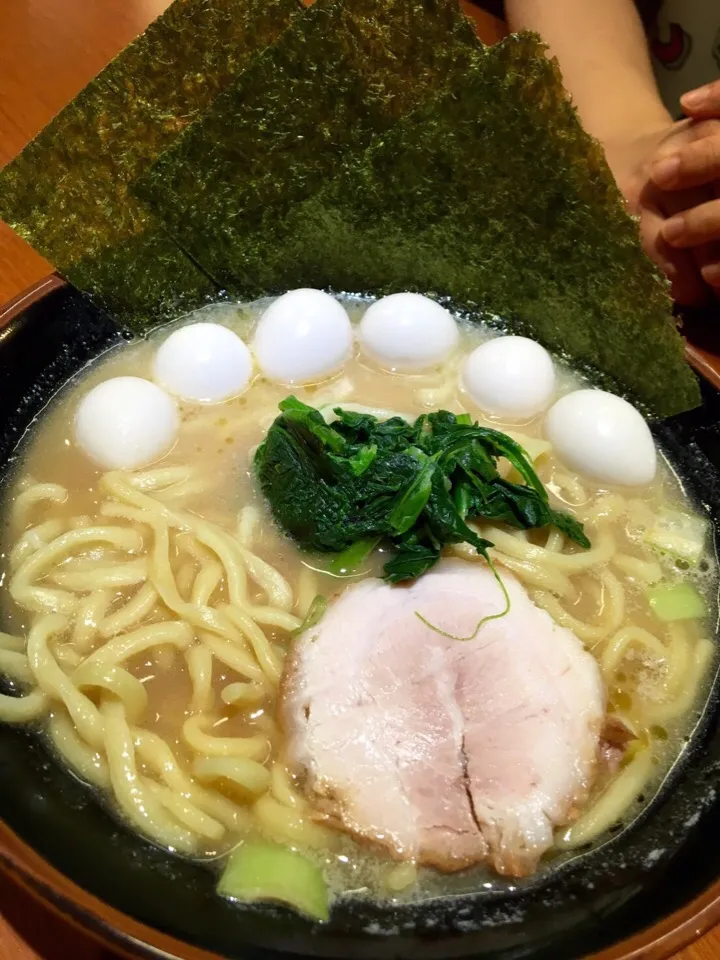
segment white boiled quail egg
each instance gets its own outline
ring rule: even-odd
[[[265,310],[256,329],[253,346],[258,363],[264,374],[274,381],[287,384],[299,384],[319,381],[337,372],[352,353],[353,333],[347,312],[339,302],[323,291],[312,289],[298,289],[282,295]]]
[[[245,343],[231,330],[219,324],[202,322],[185,326],[172,333],[158,348],[154,361],[154,378],[169,391],[184,400],[213,403],[222,401],[241,393],[248,387],[252,374],[252,357]]]
[[[179,428],[179,415],[174,401],[165,391],[150,381],[132,376],[121,376],[102,382],[89,391],[79,404],[75,421],[75,436],[79,445],[91,459],[104,468],[129,469],[145,466],[165,454],[175,442]]]
[[[503,336],[486,342],[476,348],[467,358],[462,373],[463,385],[480,409],[491,415],[510,420],[526,420],[546,409],[552,399],[555,388],[555,371],[552,359],[547,351],[532,339],[516,336]]]
[[[644,419],[632,405],[620,397],[600,390],[582,389],[566,395],[556,402],[548,412],[545,423],[545,433],[558,456],[565,464],[587,477],[603,483],[633,486],[648,485],[656,475],[657,453],[651,433]]]
[[[444,361],[456,347],[459,339],[459,332],[456,321],[446,309],[432,299],[416,293],[406,292],[389,295],[379,300],[370,306],[363,316],[359,329],[359,338],[363,351],[383,366],[393,371],[410,372],[420,371]]]

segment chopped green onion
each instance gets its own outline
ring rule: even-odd
[[[354,573],[361,564],[368,558],[379,542],[379,537],[358,540],[343,551],[334,555],[325,566],[326,572],[338,576],[346,576]]]
[[[670,622],[679,620],[704,618],[708,612],[705,601],[693,585],[689,583],[678,583],[674,584],[661,584],[651,589],[648,594],[650,605],[656,616],[663,621]]]
[[[309,629],[317,625],[324,615],[327,609],[328,603],[327,598],[319,594],[314,597],[303,621],[300,626],[291,632],[290,636],[292,639]]]
[[[683,561],[692,566],[696,565],[703,554],[708,530],[708,522],[703,518],[673,510],[660,510],[652,526],[645,531],[643,538],[650,547],[662,554],[678,561]]]
[[[277,901],[288,905],[316,920],[323,922],[329,919],[329,898],[327,886],[320,868],[302,855],[282,846],[264,843],[244,843],[231,854],[218,885],[218,892],[221,896],[246,902],[263,901]]]

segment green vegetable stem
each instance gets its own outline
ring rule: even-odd
[[[382,422],[372,415],[336,409],[337,420],[328,425],[318,411],[291,396],[280,404],[280,413],[255,455],[254,466],[262,490],[280,527],[306,550],[336,554],[334,564],[347,572],[381,542],[394,549],[394,556],[384,565],[385,579],[396,582],[417,578],[438,562],[443,546],[469,542],[486,560],[492,543],[476,534],[467,521],[483,519],[501,522],[522,530],[554,525],[582,548],[591,546],[580,522],[551,508],[546,491],[521,446],[502,432],[473,424],[469,416],[442,411],[420,416],[412,425],[398,416]],[[509,460],[524,482],[513,483],[502,478],[496,465],[501,457]]]

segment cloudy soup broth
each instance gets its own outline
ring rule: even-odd
[[[513,870],[494,870],[492,857],[463,869],[441,870],[372,840],[313,799],[304,770],[288,753],[287,717],[280,710],[286,662],[317,596],[333,602],[366,579],[381,577],[392,550],[382,544],[350,572],[328,572],[328,555],[300,550],[275,524],[253,469],[253,457],[289,393],[332,418],[333,407],[367,411],[382,421],[446,410],[508,434],[520,443],[555,507],[582,522],[592,546],[582,550],[553,525],[524,531],[496,521],[472,521],[478,534],[495,545],[488,551],[499,577],[511,578],[552,623],[570,631],[595,663],[606,714],[589,785],[575,809],[553,827],[554,840],[535,869],[540,872],[612,836],[609,829],[632,822],[682,756],[702,713],[716,661],[713,624],[716,571],[709,528],[661,455],[654,480],[636,487],[599,483],[566,466],[544,435],[544,413],[507,422],[482,412],[462,384],[461,369],[471,351],[497,334],[458,318],[459,339],[447,358],[424,372],[391,372],[365,355],[356,342],[341,370],[315,383],[287,386],[254,369],[248,388],[224,402],[202,403],[177,400],[179,430],[169,452],[136,470],[98,467],[77,442],[74,427],[79,404],[93,387],[114,377],[152,378],[157,348],[180,326],[200,321],[221,324],[250,344],[267,300],[243,306],[217,304],[111,350],[69,383],[30,428],[15,462],[6,502],[0,668],[9,684],[0,703],[0,720],[37,726],[56,757],[132,829],[162,847],[222,869],[229,852],[250,839],[292,848],[320,866],[331,893],[406,900],[515,882]],[[648,601],[659,588],[689,585],[698,610],[679,617]],[[440,567],[452,561],[474,568],[487,562],[466,542],[445,546]],[[588,384],[557,360],[554,401]],[[369,302],[350,297],[343,302],[355,329]],[[517,483],[509,462],[499,459],[498,471]],[[471,643],[481,643],[486,624]]]

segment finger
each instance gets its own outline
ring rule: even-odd
[[[702,277],[705,283],[712,288],[715,293],[720,293],[720,242],[716,242],[696,248],[693,252],[694,258],[699,268]]]
[[[653,166],[650,174],[653,182],[663,189],[670,190],[686,189],[710,184],[720,178],[720,133],[686,145],[676,153],[658,160]]]
[[[675,250],[666,243],[661,234],[661,228],[664,222],[664,217],[661,211],[654,207],[647,207],[644,211],[639,224],[641,242],[646,255],[656,263],[669,279],[671,284],[671,295],[676,302],[684,306],[701,305],[707,301],[707,290],[691,254],[683,250]]]
[[[708,286],[712,288],[716,296],[720,296],[720,262],[718,262],[705,264],[700,271],[703,279]]]
[[[698,119],[717,116],[720,111],[720,80],[717,80],[688,92],[679,99],[685,115]]]
[[[662,230],[662,236],[673,247],[682,249],[693,247],[720,239],[720,200],[716,199],[701,204],[682,213],[676,214],[664,223]]]
[[[710,297],[708,286],[695,263],[687,251],[674,251],[674,258],[667,257],[667,265],[665,272],[670,282],[672,299],[681,306],[701,306],[707,303]]]

